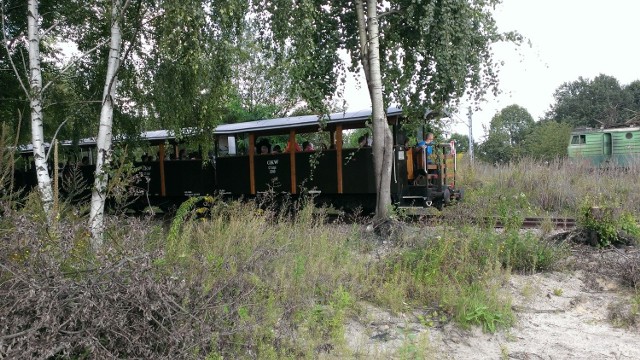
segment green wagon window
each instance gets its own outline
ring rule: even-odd
[[[571,144],[573,145],[584,144],[586,143],[586,135],[573,135],[571,140]]]
[[[631,132],[627,132],[629,133],[626,133],[625,137],[627,138],[625,139],[632,139],[633,135]]]

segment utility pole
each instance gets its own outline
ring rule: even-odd
[[[468,109],[468,118],[469,138],[469,150],[470,160],[473,165],[474,159],[473,133],[472,114],[472,110],[470,106]]]

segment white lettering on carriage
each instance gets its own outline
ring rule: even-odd
[[[268,169],[270,174],[275,174],[277,169],[277,167],[279,160],[275,159],[273,160],[267,160]]]

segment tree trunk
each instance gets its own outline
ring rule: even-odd
[[[364,31],[364,11],[358,9],[359,28],[363,67],[366,77],[372,105],[373,145],[374,166],[377,196],[376,201],[376,219],[381,220],[388,220],[391,206],[391,196],[390,192],[391,178],[391,169],[393,158],[393,141],[391,132],[388,125],[382,91],[382,81],[380,63],[379,40],[379,27],[376,0],[367,0],[366,11],[366,31]],[[358,7],[363,6],[362,1],[358,0]]]
[[[35,167],[38,185],[44,211],[47,217],[48,221],[52,220],[53,193],[51,185],[51,179],[48,170],[45,152],[44,143],[42,101],[42,78],[39,47],[40,41],[39,30],[39,4],[38,0],[28,0],[28,29],[29,51],[29,73],[31,118],[32,140]]]
[[[108,178],[108,169],[111,162],[112,152],[111,148],[112,144],[112,134],[114,99],[116,94],[117,72],[120,64],[121,42],[121,30],[119,24],[120,18],[121,0],[113,0],[110,47],[107,72],[104,89],[97,142],[97,156],[94,186],[92,190],[90,217],[90,227],[92,238],[92,246],[95,251],[102,247],[103,240],[104,220],[104,209],[107,192]]]

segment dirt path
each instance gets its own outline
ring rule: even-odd
[[[426,327],[419,321],[416,313],[396,315],[364,303],[365,310],[360,318],[351,320],[347,325],[345,339],[350,358],[403,359],[624,359],[640,359],[640,331],[635,327],[614,327],[609,318],[614,307],[621,316],[621,321],[626,321],[632,296],[631,292],[608,278],[584,270],[528,275],[511,275],[507,290],[511,293],[513,309],[517,317],[516,324],[512,328],[492,334],[483,333],[481,329],[462,330],[452,323],[441,327]],[[631,321],[638,318],[631,316]]]

